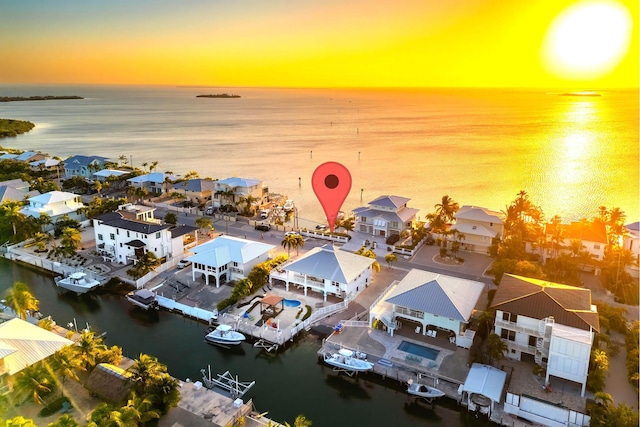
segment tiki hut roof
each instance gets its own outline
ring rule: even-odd
[[[86,387],[89,391],[97,395],[102,399],[111,403],[122,403],[128,396],[133,384],[130,380],[131,374],[119,367],[105,363],[99,363],[91,373],[87,382]]]

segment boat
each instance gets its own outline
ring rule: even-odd
[[[88,279],[87,274],[81,271],[77,271],[65,277],[58,277],[55,281],[57,286],[76,293],[79,294],[83,294],[88,292],[96,288],[102,284],[97,279]]]
[[[243,334],[234,330],[231,326],[223,324],[219,324],[213,331],[208,333],[205,337],[205,341],[212,344],[233,345],[237,345],[242,343],[246,338]]]
[[[155,293],[147,289],[140,289],[135,291],[129,292],[126,296],[127,300],[133,304],[137,306],[146,310],[153,308],[158,309],[158,304]]]
[[[336,353],[326,353],[324,357],[324,361],[338,370],[351,374],[358,372],[363,372],[373,370],[373,363],[360,359],[355,356],[353,351],[346,349],[341,349]]]
[[[287,199],[284,204],[283,207],[283,208],[285,211],[289,211],[293,210],[294,206],[294,204],[293,200],[289,199]]]
[[[428,399],[436,398],[444,396],[445,393],[437,388],[415,382],[410,382],[408,388],[408,393],[415,396],[422,397]]]

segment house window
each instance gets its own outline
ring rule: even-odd
[[[529,346],[536,346],[537,338],[534,336],[529,336],[529,338],[528,342]]]
[[[103,236],[102,234],[98,234],[98,240],[103,241]]]
[[[119,235],[119,229],[116,229],[116,234]]]
[[[110,233],[110,238],[111,240],[115,240],[115,235],[112,233]]]
[[[391,224],[392,228],[393,228],[397,229],[398,227],[398,223],[397,221],[393,221]]]
[[[515,331],[508,330],[506,329],[502,329],[501,332],[501,338],[511,341],[515,341]]]
[[[233,262],[233,266],[236,267],[238,267],[238,263],[237,262]]]
[[[367,217],[363,216],[361,218],[361,222],[364,223],[368,222],[367,221]]]
[[[130,237],[130,233],[131,232],[127,231],[127,237]]]
[[[517,314],[515,314],[507,312],[503,312],[503,313],[502,317],[503,321],[517,323]]]
[[[594,248],[595,250],[599,250],[600,248],[600,244],[594,244]]]

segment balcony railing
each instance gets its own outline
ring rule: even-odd
[[[495,326],[505,329],[527,334],[531,336],[540,337],[541,335],[537,329],[520,326],[513,322],[505,321],[500,319],[496,319]]]

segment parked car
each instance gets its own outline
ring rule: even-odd
[[[328,226],[326,225],[316,225],[315,229],[319,231],[324,231],[328,229]]]
[[[263,219],[267,219],[269,214],[269,210],[261,210],[260,214],[260,218]]]
[[[256,230],[263,231],[269,231],[271,228],[270,224],[260,223],[256,223],[255,228]]]
[[[184,259],[180,261],[179,262],[177,266],[178,269],[182,269],[192,264],[192,262]]]
[[[295,235],[293,236],[301,235],[297,232],[293,231],[289,231],[284,234],[285,237],[291,235]]]
[[[212,215],[213,213],[213,207],[208,207],[205,212],[206,215]]]

